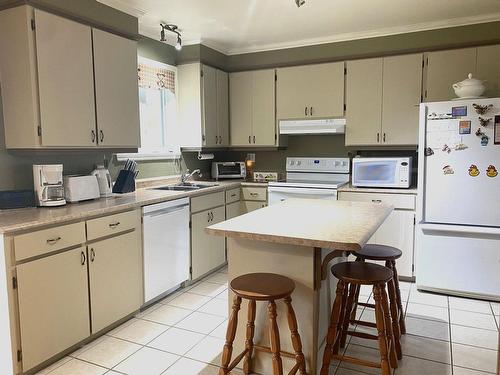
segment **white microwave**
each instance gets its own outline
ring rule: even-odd
[[[353,158],[352,173],[352,185],[358,187],[372,187],[395,188],[409,188],[411,185],[412,161],[412,157],[385,157],[363,158]]]

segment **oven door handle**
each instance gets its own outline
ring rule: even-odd
[[[267,191],[270,193],[274,192],[279,193],[302,194],[305,195],[314,195],[335,196],[336,194],[336,189],[312,188],[289,187],[285,187],[269,186]]]

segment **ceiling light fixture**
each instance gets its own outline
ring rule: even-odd
[[[297,7],[301,8],[300,7],[305,4],[305,0],[295,0],[295,2],[297,6]]]
[[[175,45],[175,49],[178,50],[178,51],[182,49],[182,41],[180,32],[177,25],[171,24],[162,24],[161,22],[160,27],[161,25],[160,40],[162,42],[167,42],[167,39],[165,34],[165,30],[176,34],[177,36],[177,40]]]

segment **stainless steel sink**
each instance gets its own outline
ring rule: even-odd
[[[190,191],[202,189],[211,187],[217,185],[203,185],[189,184],[186,184],[182,185],[173,185],[153,188],[151,189],[158,190],[179,191]]]

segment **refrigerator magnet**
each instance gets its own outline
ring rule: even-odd
[[[473,164],[472,163],[468,170],[469,175],[472,177],[477,177],[480,173],[480,172],[477,166]]]
[[[489,137],[487,135],[483,134],[481,137],[481,146],[487,146],[489,142]]]
[[[431,147],[426,147],[425,150],[425,156],[430,156],[434,154],[434,152]]]
[[[500,145],[500,116],[495,116],[494,121],[494,144],[496,145]]]
[[[481,128],[478,128],[475,133],[476,136],[481,137],[485,134],[482,130]]]
[[[468,148],[468,146],[462,143],[460,143],[458,144],[454,147],[455,152],[456,151],[460,151],[464,150]]]
[[[492,119],[493,118],[487,118],[479,117],[479,121],[481,126],[483,127],[487,127]]]
[[[495,166],[490,164],[486,170],[486,175],[489,177],[493,178],[497,176],[498,175],[498,171],[497,171]]]
[[[477,114],[482,115],[486,114],[493,106],[492,104],[487,105],[483,105],[473,104],[473,106]]]
[[[445,165],[442,169],[443,170],[443,174],[446,175],[450,175],[454,174],[454,172],[453,168],[449,165]]]
[[[451,152],[451,148],[446,144],[444,144],[442,148],[442,151],[445,152],[449,153]]]
[[[467,116],[467,106],[458,106],[456,107],[452,107],[452,116],[454,117],[458,117]]]
[[[466,121],[464,120],[459,122],[459,134],[463,135],[470,134],[471,134],[471,121]]]

